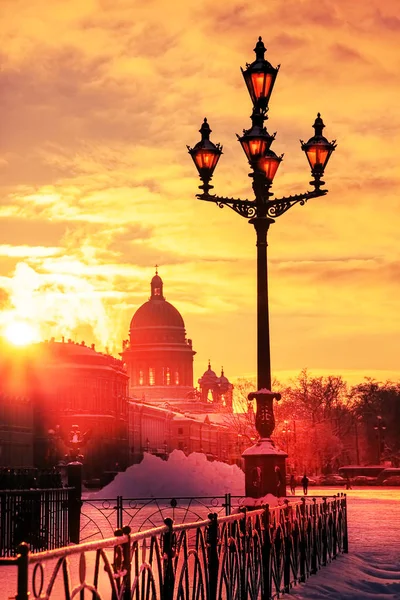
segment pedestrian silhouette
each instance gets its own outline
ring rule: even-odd
[[[281,471],[279,467],[280,466],[275,466],[276,481],[277,491],[277,497],[281,497],[282,482],[283,484]]]
[[[304,495],[307,495],[308,491],[309,480],[306,474],[305,473],[301,481],[303,487],[303,491]]]
[[[292,495],[295,495],[296,482],[294,474],[291,474],[290,481],[290,488]]]

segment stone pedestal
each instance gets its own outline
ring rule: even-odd
[[[259,439],[257,443],[243,452],[242,456],[244,460],[245,474],[245,493],[247,497],[259,498],[269,494],[279,497],[286,496],[286,459],[288,455],[284,452],[276,448],[273,441],[269,438]]]

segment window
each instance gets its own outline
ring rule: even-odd
[[[168,367],[166,367],[165,372],[165,383],[166,385],[170,385],[171,383],[171,375],[170,368]]]
[[[179,385],[180,380],[179,379],[179,371],[175,371],[175,385]]]
[[[183,433],[183,429],[184,428],[180,427],[178,429],[178,435],[182,435]]]
[[[156,296],[160,296],[161,294],[161,289],[157,287],[155,288],[154,289],[154,295]]]
[[[150,367],[149,370],[149,385],[153,386],[154,384],[155,386],[155,369],[152,367]]]
[[[144,373],[142,369],[140,369],[139,372],[139,385],[144,385]]]

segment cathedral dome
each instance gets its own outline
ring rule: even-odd
[[[130,330],[131,334],[141,331],[146,330],[150,333],[152,331],[174,329],[181,336],[185,337],[185,327],[183,319],[178,310],[172,304],[168,303],[163,295],[163,282],[157,271],[151,282],[151,295],[149,300],[139,307],[133,316],[130,325]]]
[[[204,387],[211,387],[217,384],[218,382],[218,378],[215,372],[211,369],[211,365],[209,360],[208,368],[204,373],[203,375],[198,381],[199,384]]]
[[[130,330],[134,329],[154,327],[176,327],[181,329],[185,327],[183,319],[178,310],[171,304],[164,299],[158,300],[150,299],[137,310],[133,316],[130,325]]]
[[[221,375],[218,381],[221,393],[225,393],[229,390],[233,388],[232,384],[229,381],[227,377],[225,377],[223,368],[222,367],[221,374]]]

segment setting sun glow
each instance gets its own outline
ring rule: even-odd
[[[23,322],[11,322],[6,328],[4,333],[8,341],[15,345],[20,346],[28,345],[37,340],[37,333],[34,328],[30,324]]]

